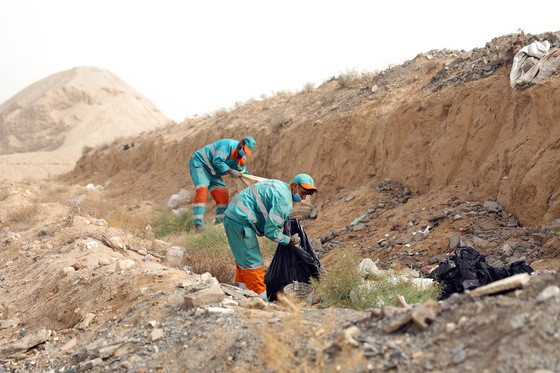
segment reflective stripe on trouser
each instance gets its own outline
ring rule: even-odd
[[[226,215],[224,219],[224,226],[229,245],[235,258],[237,268],[235,281],[239,283],[245,283],[248,288],[261,296],[266,297],[266,286],[264,283],[264,275],[265,271],[264,264],[256,235],[253,229],[237,222],[231,219]]]
[[[266,289],[266,285],[264,283],[265,267],[261,267],[256,269],[246,270],[241,269],[236,262],[236,270],[235,281],[241,288],[244,283],[248,289],[253,291],[259,295],[262,299],[267,299]]]

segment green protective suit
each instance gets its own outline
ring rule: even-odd
[[[287,183],[277,180],[264,180],[244,189],[236,196],[225,211],[225,215],[230,219],[238,223],[236,228],[244,227],[244,231],[237,234],[242,240],[230,240],[230,246],[238,265],[243,269],[257,268],[263,262],[256,240],[251,240],[250,236],[264,236],[275,242],[286,245],[290,243],[290,237],[281,233],[284,223],[292,212],[292,196],[290,187]],[[235,234],[228,234],[226,225],[226,233],[229,238]]]

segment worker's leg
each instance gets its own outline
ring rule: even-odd
[[[244,286],[248,289],[253,291],[259,295],[263,299],[267,299],[266,286],[264,282],[265,272],[265,266],[259,268],[253,269],[244,270],[236,263],[237,269],[235,279],[237,286],[242,287]]]
[[[221,223],[224,217],[224,213],[228,205],[229,201],[229,191],[227,186],[221,177],[213,176],[210,180],[210,185],[209,190],[211,195],[216,203],[216,214],[215,223]]]
[[[193,206],[193,217],[195,226],[202,227],[204,223],[203,219],[207,200],[207,193],[210,182],[210,176],[204,169],[204,168],[191,158],[189,165],[191,177],[195,186],[195,194]]]
[[[224,226],[228,242],[235,258],[237,269],[235,280],[238,286],[245,286],[256,293],[262,298],[266,299],[266,286],[264,283],[265,268],[255,232],[250,228],[230,219],[226,216],[224,219]]]

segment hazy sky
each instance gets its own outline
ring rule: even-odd
[[[170,119],[181,121],[196,114],[201,115],[223,108],[231,108],[237,103],[282,91],[300,91],[306,83],[320,84],[339,73],[351,70],[372,72],[414,58],[417,54],[434,49],[470,49],[482,46],[495,37],[516,32],[520,29],[533,34],[549,31],[560,31],[560,0],[544,0],[539,2],[478,0],[462,1],[345,1],[285,0],[281,1],[205,0],[153,0],[0,0],[0,104],[29,85],[52,74],[79,66],[95,66],[109,70],[149,99]]]

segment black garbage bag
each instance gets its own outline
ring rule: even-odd
[[[533,270],[526,262],[522,261],[511,263],[509,267],[492,267],[487,264],[484,256],[477,252],[474,248],[466,246],[462,246],[455,249],[455,255],[451,255],[448,260],[442,263],[427,276],[427,277],[439,282],[443,285],[443,289],[439,299],[445,299],[455,292],[461,293],[466,290],[470,290],[518,273],[532,273]]]
[[[320,275],[321,269],[321,265],[313,247],[304,230],[297,219],[290,217],[285,221],[283,233],[286,235],[291,236],[297,233],[301,237],[301,242],[299,246],[279,244],[269,267],[265,275],[264,281],[267,288],[268,299],[271,301],[276,301],[276,293],[280,291],[287,285],[295,281],[305,283],[310,283],[310,278],[316,278]]]

